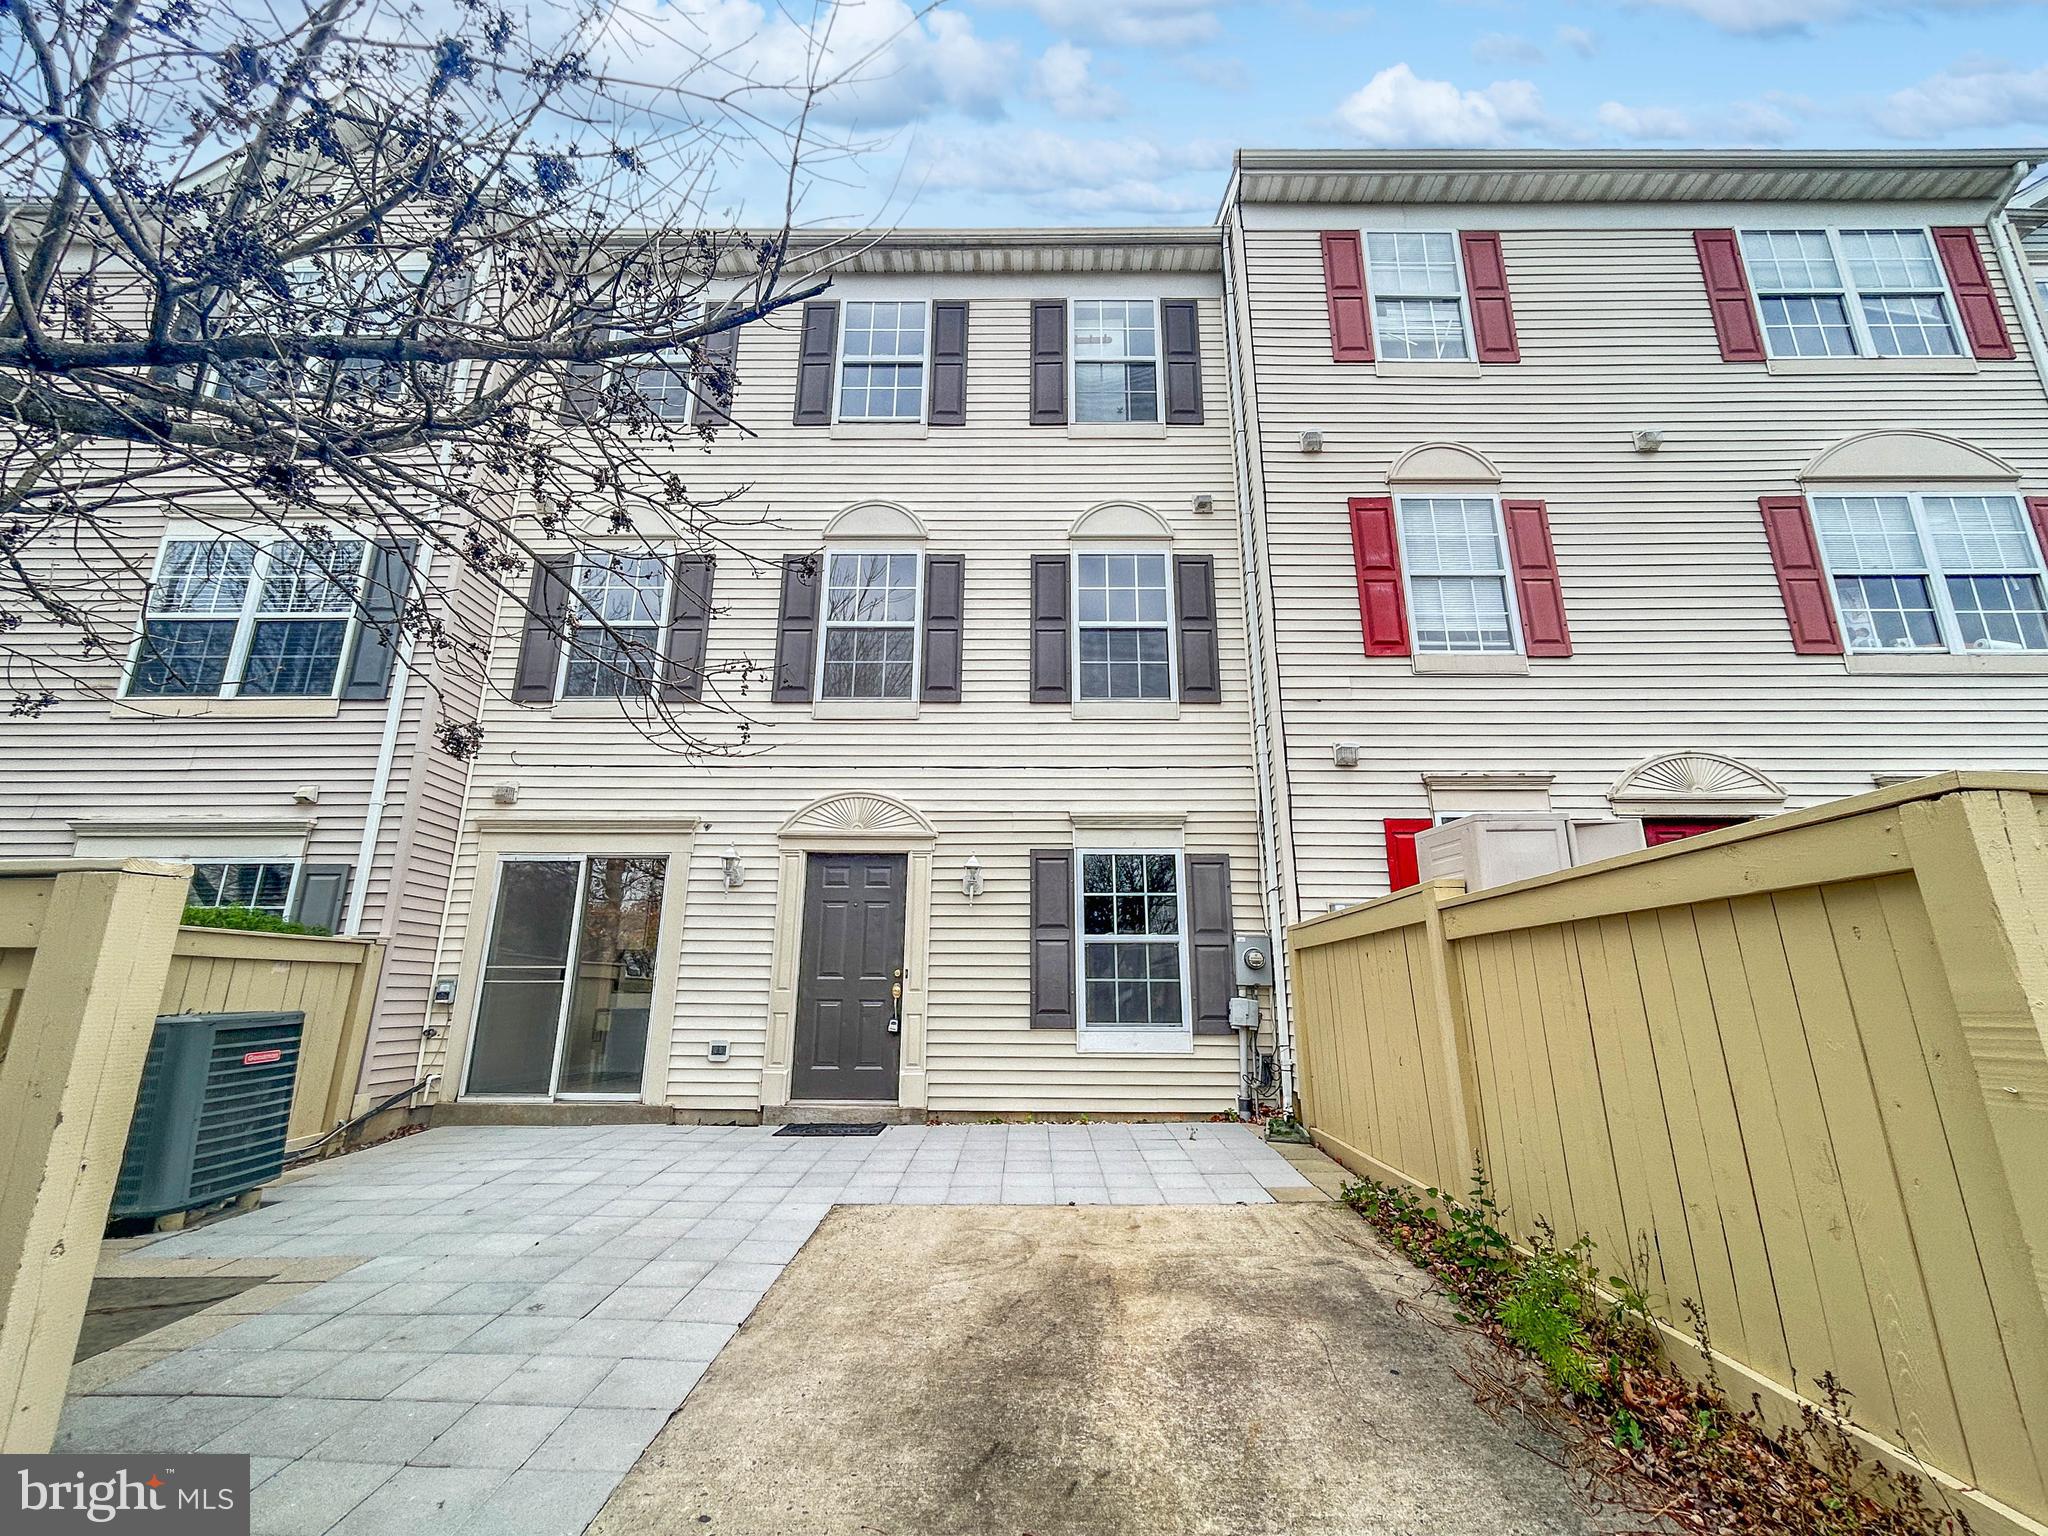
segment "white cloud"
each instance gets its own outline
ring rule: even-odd
[[[964,192],[1020,201],[1049,215],[1078,218],[1117,216],[1176,219],[1211,216],[1231,150],[1225,143],[1204,141],[1166,144],[1144,137],[1082,139],[1046,130],[982,130],[945,136],[944,140],[912,151],[911,178],[930,190]],[[1193,179],[1186,186],[1172,184],[1185,176]]]
[[[1489,147],[1515,143],[1525,130],[1543,126],[1546,121],[1537,87],[1523,80],[1497,81],[1480,90],[1464,90],[1449,82],[1419,78],[1404,61],[1382,70],[1338,106],[1336,115],[1341,125],[1362,142],[1381,147]]]
[[[1870,119],[1882,131],[1899,139],[1929,139],[1957,131],[2048,125],[2048,66],[2026,71],[1998,61],[1970,59],[1884,98],[1869,111]]]
[[[1479,62],[1493,64],[1541,64],[1545,58],[1544,50],[1532,41],[1518,35],[1495,32],[1481,34],[1471,45],[1472,56]]]
[[[1183,66],[1191,79],[1215,90],[1236,94],[1248,91],[1253,84],[1251,72],[1242,59],[1237,57],[1205,58],[1192,56],[1185,60]]]
[[[1556,29],[1555,38],[1558,45],[1582,58],[1591,58],[1598,49],[1599,41],[1596,35],[1588,29],[1572,25],[1561,25]]]
[[[1095,77],[1090,52],[1062,40],[1050,47],[1033,68],[1032,94],[1052,108],[1064,120],[1100,120],[1121,116],[1127,105],[1120,93]]]
[[[1214,0],[983,0],[991,4],[1022,6],[1060,35],[1122,45],[1182,47],[1215,39],[1222,30]]]
[[[1681,140],[1693,138],[1695,131],[1692,121],[1684,111],[1666,107],[1633,107],[1610,99],[1597,109],[1596,117],[1601,126],[1620,136],[1634,140]]]
[[[1764,34],[1803,31],[1842,21],[1878,14],[1948,13],[1989,9],[2006,5],[2037,6],[2045,0],[1637,0],[1641,4],[1689,13],[1729,33]]]

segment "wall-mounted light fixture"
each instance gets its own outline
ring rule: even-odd
[[[729,844],[721,859],[721,866],[723,882],[726,889],[731,890],[740,888],[744,882],[744,872],[740,857],[735,846]]]
[[[964,896],[971,900],[980,896],[983,891],[983,874],[978,856],[970,854],[963,866],[961,878],[961,888]]]
[[[493,787],[492,794],[493,803],[499,806],[508,807],[516,804],[519,797],[519,786],[515,783],[501,783]]]

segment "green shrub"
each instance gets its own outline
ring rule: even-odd
[[[1579,1397],[1596,1397],[1601,1390],[1602,1376],[1597,1358],[1590,1350],[1585,1321],[1591,1300],[1589,1269],[1590,1239],[1583,1238],[1566,1249],[1558,1247],[1548,1226],[1539,1222],[1530,1255],[1515,1274],[1496,1315],[1507,1337],[1537,1357],[1558,1387]]]
[[[245,908],[229,907],[207,908],[187,905],[181,923],[191,926],[302,935],[331,936],[331,930],[323,927],[293,923],[269,913]]]

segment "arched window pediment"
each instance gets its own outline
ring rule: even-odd
[[[1106,502],[1091,508],[1077,519],[1070,533],[1070,539],[1124,542],[1170,542],[1174,536],[1170,527],[1155,511],[1133,502]]]
[[[1389,468],[1387,477],[1390,485],[1416,484],[1438,486],[1477,485],[1498,486],[1501,480],[1500,471],[1484,455],[1456,443],[1436,442],[1419,445],[1402,453]]]
[[[1954,437],[1924,430],[1878,430],[1856,434],[1822,451],[1800,472],[1801,483],[1870,483],[1913,486],[1951,482],[2012,482],[2018,480],[2018,472],[1998,458]]]
[[[923,542],[929,537],[924,525],[909,509],[897,503],[882,501],[867,501],[850,506],[835,516],[825,529],[824,540],[828,544],[863,540],[903,542]]]

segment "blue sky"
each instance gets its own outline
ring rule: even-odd
[[[869,146],[807,187],[800,216],[811,220],[973,225],[1207,221],[1214,213],[1234,146],[1715,146],[1820,147],[2048,144],[2048,0],[1442,0],[1432,5],[1311,0],[947,0],[928,11],[900,0],[622,0],[668,31],[679,19],[757,81],[789,73],[806,37],[824,40],[828,73],[860,61],[856,78],[822,103],[823,132]],[[748,187],[749,214],[763,213],[759,184]]]

